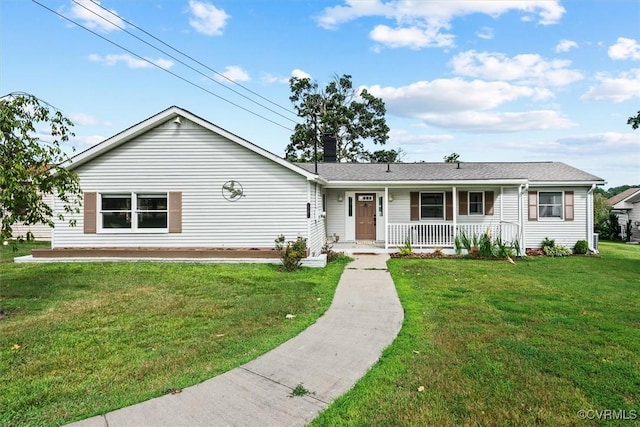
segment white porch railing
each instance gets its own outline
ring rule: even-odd
[[[417,248],[424,247],[453,247],[456,233],[452,223],[415,223],[392,223],[388,225],[387,243],[389,247],[401,246],[405,244],[408,240],[412,246]],[[511,242],[519,238],[519,227],[517,223],[503,222],[487,224],[457,224],[456,231],[463,231],[469,237],[483,234],[489,230],[493,238],[499,237],[504,241]]]

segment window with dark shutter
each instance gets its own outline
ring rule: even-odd
[[[459,210],[458,214],[461,215],[467,215],[468,213],[468,192],[466,191],[460,191],[459,193],[458,191],[459,205]]]
[[[418,192],[411,192],[410,195],[410,220],[413,221],[419,221],[420,217],[420,193]]]
[[[484,194],[485,199],[484,212],[485,215],[494,215],[494,192],[492,191],[486,191]]]
[[[528,194],[528,220],[531,221],[537,221],[538,216],[537,193],[536,191],[530,191]]]
[[[565,191],[564,196],[564,221],[574,221],[574,191]]]

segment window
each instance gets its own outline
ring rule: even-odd
[[[468,195],[469,199],[468,200],[468,215],[484,215],[484,192],[469,192]]]
[[[563,197],[563,192],[538,192],[538,204],[539,218],[551,218],[562,219],[563,215],[563,205],[562,201]]]
[[[107,195],[102,195],[101,214],[102,212],[102,228],[107,229],[117,229],[121,228],[130,229],[132,226],[131,218],[132,219],[131,213],[132,199],[130,194],[109,194]]]
[[[138,231],[148,230],[159,231],[159,230],[166,231],[168,227],[168,198],[166,193],[119,193],[117,194],[101,194],[100,214],[101,216],[100,223],[102,230],[119,230],[123,231],[127,230]]]
[[[444,219],[444,193],[420,193],[420,218],[437,219]]]

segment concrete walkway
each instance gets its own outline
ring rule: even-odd
[[[401,328],[403,313],[392,279],[386,268],[387,255],[356,255],[341,277],[332,304],[326,313],[314,324],[297,336],[255,360],[174,395],[167,395],[69,425],[76,427],[163,426],[303,426],[310,422],[335,399],[350,389],[380,357],[382,350],[392,343]],[[310,393],[304,396],[292,396],[292,390],[301,384]]]

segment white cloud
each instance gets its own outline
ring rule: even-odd
[[[95,125],[99,123],[97,119],[92,116],[89,115],[84,113],[69,113],[68,117],[74,124],[75,125],[89,125],[87,126]]]
[[[447,47],[453,45],[455,35],[444,32],[449,29],[454,18],[478,13],[495,17],[508,12],[517,11],[538,16],[538,22],[543,25],[556,24],[566,11],[557,0],[504,1],[484,0],[469,1],[465,0],[423,0],[417,2],[413,0],[392,0],[385,2],[381,0],[345,0],[343,5],[325,8],[323,12],[317,19],[319,26],[328,29],[335,29],[341,24],[365,17],[380,17],[395,22],[395,29],[387,25],[377,25],[370,33],[371,39],[391,47],[407,47],[415,49],[427,47]]]
[[[222,9],[218,9],[213,5],[204,1],[190,0],[189,3],[189,10],[192,16],[189,22],[192,28],[193,28],[198,32],[207,35],[214,36],[221,35],[224,28],[230,16]]]
[[[169,69],[174,65],[173,61],[161,58],[155,59],[149,58],[145,58],[146,60],[141,59],[128,54],[108,54],[103,56],[98,54],[90,54],[88,57],[89,61],[101,63],[108,66],[113,66],[121,62],[125,64],[128,68],[138,69],[143,68],[152,68],[154,64],[163,69]]]
[[[116,31],[125,27],[123,20],[118,16],[116,11],[112,9],[106,11],[100,7],[100,0],[78,0],[78,3],[71,2],[70,16],[81,21],[83,25],[91,29],[104,32]]]
[[[226,66],[224,72],[220,73],[222,76],[216,74],[214,77],[216,81],[223,82],[227,82],[230,80],[234,82],[245,82],[250,80],[249,74],[239,66]]]
[[[476,32],[476,36],[479,38],[486,40],[490,40],[494,38],[494,32],[493,28],[489,27],[484,27],[479,30],[481,31]]]
[[[85,136],[77,136],[73,138],[72,143],[75,145],[92,146],[101,142],[107,139],[103,136],[97,135],[87,135]],[[83,149],[87,147],[82,147]]]
[[[568,52],[570,49],[579,47],[578,46],[578,44],[574,41],[563,39],[556,45],[555,50],[555,51],[559,53],[562,52]]]
[[[419,49],[427,47],[449,47],[454,45],[454,36],[450,34],[443,34],[439,32],[440,28],[421,28],[417,27],[391,28],[385,25],[377,25],[370,33],[371,39],[382,44],[392,48],[398,48],[407,47],[413,49]]]
[[[618,103],[635,98],[640,98],[640,69],[633,69],[627,72],[623,72],[617,77],[611,77],[604,74],[597,74],[596,79],[600,82],[596,85],[590,87],[587,93],[583,94],[581,99],[588,101],[612,101]]]
[[[636,40],[627,38],[619,37],[617,40],[616,44],[609,47],[608,52],[609,57],[614,60],[640,60],[640,44]]]
[[[420,81],[404,87],[389,87],[373,86],[366,88],[370,93],[384,100],[388,113],[403,117],[422,118],[428,113],[445,114],[452,112],[456,112],[476,110],[488,110],[521,98],[532,98],[537,99],[550,96],[550,94],[530,87],[513,85],[506,82],[488,82],[479,80],[467,81],[460,78],[452,79],[438,79],[431,81]]]
[[[304,71],[299,69],[293,69],[291,75],[292,77],[300,79],[307,78],[311,78],[311,75]]]
[[[451,64],[456,74],[464,76],[494,80],[517,81],[522,84],[535,84],[557,86],[567,85],[583,78],[580,72],[568,68],[572,63],[567,60],[544,60],[539,54],[521,54],[510,58],[503,54],[499,53],[478,52],[472,51],[461,52],[452,59]]]
[[[423,120],[429,124],[445,128],[471,132],[489,132],[493,133],[500,132],[513,132],[537,130],[558,129],[570,128],[576,126],[573,122],[556,111],[550,110],[535,110],[522,112],[489,112],[467,111],[449,114],[429,113],[422,116]]]

